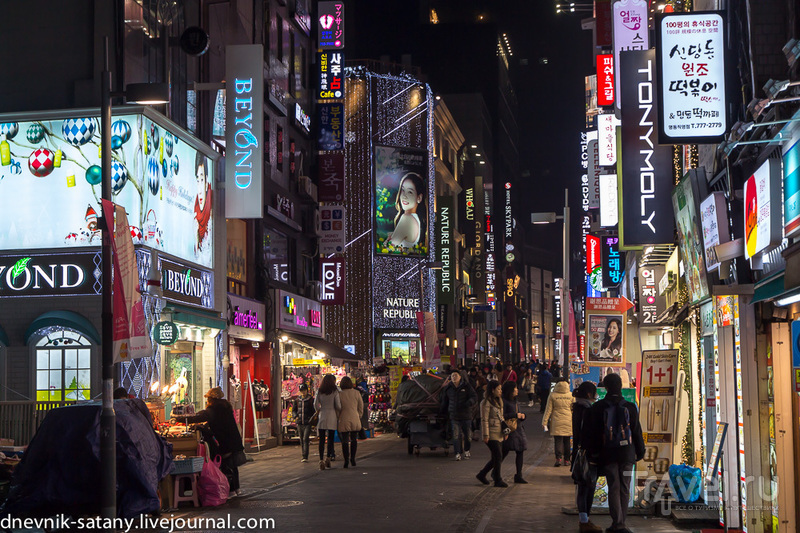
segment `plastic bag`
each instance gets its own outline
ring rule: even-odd
[[[229,492],[229,483],[227,478],[222,472],[220,468],[221,462],[221,458],[217,455],[213,462],[206,457],[197,485],[198,495],[202,506],[217,506],[226,503]]]
[[[681,503],[692,503],[699,499],[702,486],[702,474],[701,469],[682,464],[680,465],[671,465],[668,471],[671,489],[674,497]]]

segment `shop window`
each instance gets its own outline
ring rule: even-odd
[[[164,383],[177,386],[172,402],[172,413],[176,412],[176,406],[197,405],[201,399],[202,391],[198,392],[196,382],[202,370],[199,366],[202,359],[203,343],[179,341],[173,345],[165,348]]]
[[[420,360],[419,345],[418,339],[383,339],[382,344],[382,357],[385,358],[395,360],[399,363],[415,363]]]
[[[60,328],[41,337],[35,346],[36,378],[36,401],[74,401],[91,399],[91,342],[79,333]]]
[[[265,228],[262,242],[264,266],[265,266],[270,280],[286,284],[291,284],[290,253],[290,244],[287,236],[271,228]]]

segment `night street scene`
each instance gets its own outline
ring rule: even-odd
[[[796,533],[800,525],[800,9],[797,0],[385,0],[5,0],[0,17],[0,339],[0,533],[348,531],[402,533],[599,532]]]

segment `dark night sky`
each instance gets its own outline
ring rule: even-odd
[[[519,201],[515,218],[528,226],[525,230],[527,245],[552,251],[551,258],[542,253],[543,266],[560,272],[561,224],[531,227],[528,213],[539,211],[561,211],[563,207],[564,187],[570,187],[570,206],[579,207],[580,193],[580,135],[585,123],[584,76],[592,73],[591,31],[581,30],[580,14],[555,15],[554,0],[453,0],[442,2],[464,12],[483,8],[500,32],[508,33],[513,55],[510,70],[519,105],[518,124],[519,129],[520,168],[526,177],[521,178]],[[420,13],[414,1],[380,0],[353,0],[355,24],[348,31],[348,59],[363,58],[379,58],[395,43],[414,39],[414,28]],[[571,238],[574,250],[579,236],[577,209],[573,209]],[[461,92],[472,92],[476,88],[465,86]],[[441,57],[445,69],[448,57]],[[391,59],[398,62],[400,58],[393,55]]]

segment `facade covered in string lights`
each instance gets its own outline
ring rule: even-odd
[[[357,357],[369,360],[387,358],[406,363],[420,362],[424,360],[416,312],[435,312],[435,280],[431,268],[436,249],[434,232],[435,206],[435,179],[433,155],[433,95],[429,87],[414,76],[404,73],[381,73],[362,65],[347,69],[345,116],[346,143],[345,150],[345,195],[347,199],[345,260],[347,265],[346,282],[348,293],[346,305],[330,307],[327,312],[327,333],[330,341],[339,345],[353,345]],[[388,64],[376,70],[390,70]]]

